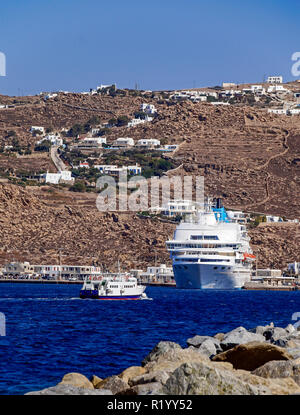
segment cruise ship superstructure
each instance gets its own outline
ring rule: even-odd
[[[215,206],[209,199],[196,213],[181,221],[174,233],[173,239],[166,242],[168,250],[172,259],[174,275],[177,288],[227,289],[242,288],[245,282],[250,280],[252,265],[255,258],[249,244],[250,239],[247,234],[246,226],[236,222],[231,222],[227,215],[226,211],[218,198]]]

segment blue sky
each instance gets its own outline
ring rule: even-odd
[[[262,82],[264,76],[282,74],[286,81],[295,79],[291,73],[291,55],[300,49],[300,2],[295,0],[152,0],[147,2],[131,0],[3,0],[0,9],[0,51],[5,53],[7,61],[6,77],[0,77],[0,93],[11,95],[34,94],[43,91],[65,90],[72,91],[85,91],[97,85],[115,82],[119,88],[134,88],[137,83],[141,89],[173,89],[220,85],[223,81],[240,82]]]

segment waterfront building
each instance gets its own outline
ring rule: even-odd
[[[169,283],[174,283],[174,275],[172,267],[167,267],[167,265],[165,264],[161,264],[158,266],[153,266],[147,267],[147,271],[145,272],[139,273],[138,277],[140,282],[143,283],[160,283],[164,284]]]
[[[4,276],[10,276],[29,275],[34,273],[34,266],[29,263],[30,262],[22,262],[14,261],[4,266],[3,273]]]
[[[30,262],[12,262],[4,266],[3,275],[6,276],[22,276],[27,275],[32,276],[37,275],[45,278],[46,279],[67,279],[72,278],[82,280],[86,277],[91,276],[96,276],[100,275],[102,271],[100,267],[95,266],[83,265],[35,265],[28,263]]]

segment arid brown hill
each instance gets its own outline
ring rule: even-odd
[[[116,270],[118,258],[123,269],[135,268],[144,269],[151,264],[164,262],[170,263],[168,254],[165,247],[165,241],[172,236],[175,225],[157,220],[142,219],[133,213],[101,213],[96,208],[94,196],[89,195],[87,200],[82,199],[82,195],[77,195],[73,198],[62,192],[53,193],[34,188],[27,190],[14,185],[0,185],[0,265],[12,260],[28,260],[32,263],[59,263],[59,250],[61,250],[63,264],[90,264],[95,263],[103,265],[112,270]],[[300,248],[300,224],[271,224],[257,227],[251,231],[252,245],[254,252],[258,254],[258,267],[285,267],[288,262],[299,260]]]
[[[74,94],[61,94],[56,99],[45,102],[42,98],[34,97],[14,109],[0,110],[0,136],[3,140],[7,131],[14,130],[24,143],[37,141],[28,132],[31,125],[41,125],[59,130],[77,123],[83,123],[96,114],[103,121],[123,115],[131,117],[143,101],[154,103],[158,110],[158,116],[154,121],[131,128],[112,128],[107,135],[108,142],[120,136],[130,136],[136,139],[145,138],[158,138],[167,143],[179,143],[181,148],[172,156],[183,165],[181,174],[205,175],[206,192],[212,196],[222,196],[226,206],[265,213],[277,214],[292,218],[300,216],[299,200],[300,168],[300,116],[289,116],[268,114],[266,109],[259,109],[247,106],[216,106],[206,103],[181,102],[172,104],[151,98],[129,96],[120,97]],[[16,168],[21,161],[21,157],[15,164]]]

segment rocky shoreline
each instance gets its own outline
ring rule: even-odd
[[[188,339],[183,349],[179,344],[169,341],[160,341],[138,366],[129,367],[121,373],[103,379],[94,374],[90,379],[79,373],[69,373],[55,386],[38,391],[30,392],[25,395],[112,395],[121,396],[154,395],[291,395],[300,394],[300,331],[290,323],[286,328],[276,327],[271,323],[266,326],[258,326],[248,330],[243,327],[239,327],[227,333],[218,333],[213,336],[197,335]]]

